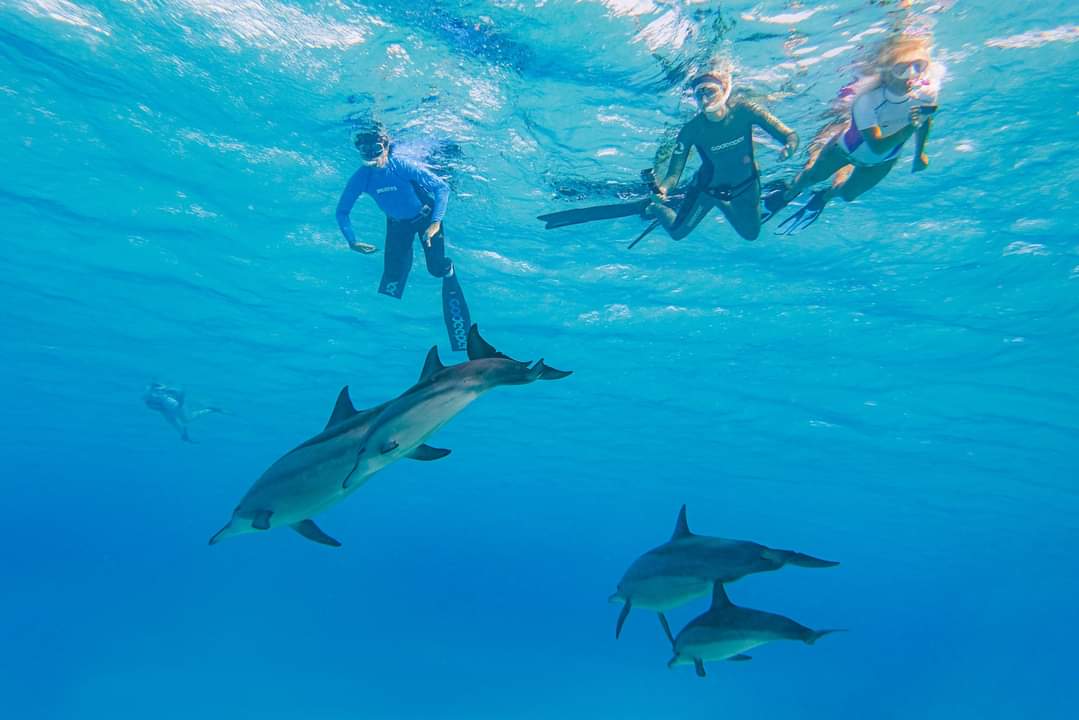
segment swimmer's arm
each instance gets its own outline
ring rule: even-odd
[[[689,138],[688,125],[679,132],[674,149],[670,158],[666,176],[658,185],[659,195],[666,195],[679,181],[684,170],[692,144]]]
[[[884,137],[879,126],[874,125],[863,131],[863,137],[870,150],[877,155],[885,155],[898,146],[907,141],[915,129],[914,125],[909,125],[898,132],[890,136]]]
[[[357,199],[362,193],[362,187],[361,170],[352,176],[343,191],[336,208],[336,218],[339,228],[351,248],[358,244],[351,224],[349,215]]]
[[[445,215],[449,196],[449,188],[448,184],[428,170],[418,166],[401,163],[409,179],[417,184],[433,197],[433,204],[431,218],[431,224],[440,223]]]
[[[797,134],[791,128],[787,126],[773,114],[758,104],[751,102],[745,102],[751,114],[752,122],[766,131],[773,139],[784,144],[784,151],[780,154],[785,157],[789,156],[795,152],[799,142]]]
[[[927,118],[922,125],[917,128],[915,135],[915,150],[914,159],[912,165],[912,172],[916,173],[927,168],[929,163],[929,159],[925,149],[931,130],[932,118]]]

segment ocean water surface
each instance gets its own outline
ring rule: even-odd
[[[0,715],[22,719],[357,718],[1073,718],[1077,702],[1079,491],[1079,12],[1073,2],[780,2],[546,1],[0,0],[0,219],[0,350],[4,427],[0,550]],[[273,460],[322,429],[343,384],[361,408],[387,401],[413,384],[432,344],[449,364],[438,286],[418,258],[402,301],[375,294],[383,256],[350,253],[334,221],[335,202],[359,160],[350,133],[372,116],[387,124],[403,154],[429,162],[453,187],[446,222],[447,244],[482,335],[504,353],[574,371],[566,380],[492,390],[429,440],[454,452],[436,463],[397,462],[317,521],[344,545],[332,550],[281,530],[206,545],[244,492]],[[901,24],[932,33],[943,79],[926,172],[911,175],[909,146],[886,181],[853,204],[835,203],[801,234],[742,241],[716,212],[680,243],[659,232],[626,249],[643,225],[636,217],[546,231],[535,215],[639,194],[640,172],[694,111],[685,80],[710,55],[732,59],[737,87],[766,104],[803,137],[796,157],[777,163],[778,146],[762,136],[757,155],[765,180],[791,175],[866,48]],[[786,615],[814,628],[847,628],[815,644],[776,643],[752,650],[753,662],[666,669],[671,650],[651,612],[632,612],[618,641],[609,596],[632,559],[667,540],[683,502],[694,531],[795,549],[842,563],[826,571],[795,568],[744,578],[728,588],[735,603]],[[189,445],[141,400],[150,381],[184,388],[192,401],[228,410],[193,422]],[[382,246],[385,220],[367,197],[351,215],[359,238]],[[709,605],[705,598],[668,613],[675,632]]]

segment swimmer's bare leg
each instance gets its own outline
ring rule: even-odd
[[[808,187],[827,179],[850,163],[846,154],[838,145],[837,139],[832,139],[817,156],[810,161],[789,187],[784,197],[786,202],[790,202]]]
[[[887,176],[897,162],[898,158],[883,164],[866,167],[856,167],[845,181],[833,187],[833,191],[845,201],[850,202],[878,184]]]

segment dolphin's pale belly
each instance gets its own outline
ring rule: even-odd
[[[634,607],[662,612],[707,595],[712,591],[713,584],[711,580],[705,577],[686,575],[667,576],[657,575],[622,584],[622,591],[631,598]]]
[[[715,661],[724,660],[779,638],[773,636],[769,633],[761,634],[749,631],[735,629],[718,631],[714,628],[702,628],[700,632],[696,632],[692,629],[678,638],[676,649],[684,657],[701,659],[707,661]]]
[[[482,394],[481,388],[464,390],[453,388],[421,393],[414,396],[408,396],[388,406],[374,423],[374,428],[364,442],[365,448],[356,471],[358,475],[366,477],[407,456]],[[353,480],[346,492],[351,492],[359,485]]]
[[[292,524],[311,517],[344,498],[347,494],[343,487],[345,479],[355,472],[358,448],[356,438],[344,435],[326,442],[297,449],[275,462],[254,485],[240,503],[238,515],[247,516],[259,511],[271,511],[270,527],[279,527]],[[366,478],[355,477],[351,487],[358,487]]]

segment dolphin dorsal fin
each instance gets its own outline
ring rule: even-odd
[[[445,367],[440,358],[438,353],[437,346],[432,346],[427,355],[419,378],[418,383],[423,383]]]
[[[325,427],[328,428],[352,417],[358,413],[350,401],[348,385],[341,389],[330,417]]]
[[[717,581],[714,585],[712,599],[712,609],[728,607],[732,606],[733,604],[730,600],[725,590],[723,583]]]
[[[693,535],[689,528],[686,517],[686,505],[683,504],[680,510],[676,521],[676,525],[673,533],[671,537],[672,541],[691,536]]]
[[[482,338],[479,333],[477,324],[473,324],[470,329],[467,338],[467,355],[470,360],[475,360],[489,358],[498,358],[511,360],[513,359],[499,352]]]

